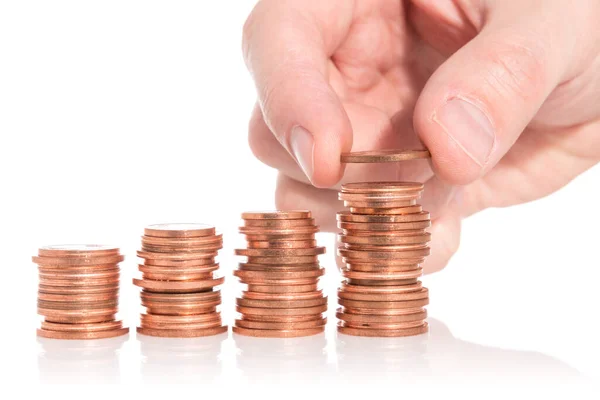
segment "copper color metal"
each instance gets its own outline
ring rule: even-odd
[[[207,280],[183,281],[158,281],[142,279],[133,279],[134,286],[135,285],[142,288],[150,292],[167,293],[191,293],[204,290],[209,289],[222,284],[224,281],[224,277]]]
[[[129,333],[129,328],[123,328],[119,329],[116,329],[100,331],[56,331],[41,329],[37,329],[37,336],[53,339],[80,340],[88,340],[110,338],[125,335]]]
[[[306,299],[278,300],[265,300],[242,298],[238,298],[235,303],[241,307],[273,308],[281,309],[284,308],[303,308],[321,306],[327,304],[327,297],[320,297],[322,298]]]
[[[318,290],[318,284],[315,279],[314,283],[302,284],[283,285],[279,283],[271,285],[265,284],[248,284],[248,292],[279,294],[305,293],[309,293]]]
[[[428,332],[428,325],[426,321],[421,326],[413,328],[403,329],[381,329],[357,328],[345,327],[341,321],[338,327],[338,332],[347,335],[369,337],[402,337],[420,335]]]
[[[202,329],[159,329],[145,328],[137,327],[137,333],[142,335],[159,337],[182,338],[203,337],[216,335],[224,333],[228,331],[228,326],[222,326],[221,327],[217,327]]]
[[[420,205],[410,205],[410,206],[394,208],[362,208],[354,207],[350,208],[350,212],[354,215],[402,215],[421,212],[423,207]]]
[[[311,328],[305,329],[288,329],[284,330],[266,329],[248,329],[234,325],[233,330],[234,333],[246,336],[269,338],[286,338],[297,337],[310,336],[318,334],[324,332],[324,327]]]
[[[122,321],[112,321],[96,323],[84,324],[75,324],[57,323],[45,321],[42,321],[41,325],[41,329],[46,330],[54,331],[71,332],[91,332],[104,331],[118,329],[122,329]]]
[[[365,293],[347,292],[342,290],[338,290],[338,295],[341,299],[362,301],[385,302],[394,302],[412,300],[416,300],[428,298],[428,289],[422,288],[421,290],[395,294],[375,293]]]
[[[299,316],[314,315],[321,314],[327,310],[327,305],[322,305],[320,306],[311,307],[295,308],[270,308],[248,307],[236,306],[236,310],[244,316],[260,315],[267,316]]]
[[[167,224],[157,224],[146,227],[144,231],[145,236],[153,237],[176,238],[201,237],[213,236],[217,233],[214,227],[206,224],[198,223],[169,223]]]
[[[242,213],[242,219],[247,220],[283,220],[306,219],[311,218],[311,212],[307,210],[292,210],[290,211],[260,211],[246,212]]]
[[[423,309],[419,311],[413,311],[412,309],[410,313],[389,316],[383,315],[357,314],[350,313],[347,309],[339,308],[336,314],[337,318],[344,321],[356,323],[394,323],[412,321],[424,321],[427,317],[427,311]]]
[[[234,322],[237,327],[249,329],[272,330],[287,330],[308,329],[321,327],[326,325],[327,319],[325,318],[320,318],[306,321],[282,322],[256,321],[242,319],[238,319]]]
[[[375,163],[396,162],[430,158],[431,154],[428,150],[424,149],[422,150],[389,150],[367,151],[363,151],[346,153],[342,153],[340,160],[343,163]]]

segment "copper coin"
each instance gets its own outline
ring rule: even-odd
[[[174,282],[168,281],[155,281],[149,280],[133,279],[133,284],[150,292],[175,293],[187,293],[205,290],[220,285],[224,282],[224,277],[209,280],[189,281]]]
[[[314,283],[305,284],[289,285],[276,284],[272,285],[258,284],[248,284],[248,292],[265,293],[279,294],[302,293],[311,292],[317,290],[318,285],[315,281]]]
[[[255,280],[259,279],[272,280],[282,279],[283,280],[302,279],[319,277],[324,275],[326,269],[322,268],[321,269],[304,271],[256,271],[234,270],[233,275],[245,280]]]
[[[236,304],[242,307],[271,308],[279,309],[286,308],[301,308],[321,306],[327,304],[327,296],[315,299],[305,299],[283,300],[260,300],[244,298],[240,298],[236,299]]]
[[[200,280],[212,279],[213,273],[189,274],[160,274],[144,272],[142,275],[143,279],[152,280],[160,280],[177,281]]]
[[[287,272],[312,271],[320,269],[320,263],[306,264],[286,264],[282,265],[262,264],[243,263],[239,263],[239,270],[246,271],[262,271],[269,272],[267,271],[278,272],[285,271]]]
[[[394,294],[376,293],[365,293],[347,292],[343,290],[338,290],[338,294],[339,298],[350,300],[385,302],[390,302],[412,300],[416,300],[428,298],[428,289],[424,288],[420,290]]]
[[[319,226],[303,226],[301,227],[296,227],[283,229],[271,228],[247,227],[240,227],[239,230],[241,233],[251,235],[260,235],[279,236],[304,235],[317,233],[319,230]]]
[[[166,302],[164,303],[177,302],[181,303],[188,302],[200,302],[213,301],[221,299],[221,292],[218,290],[214,290],[195,293],[155,293],[142,290],[140,294],[142,300],[147,300],[157,302]]]
[[[169,238],[165,238],[146,236],[141,237],[142,244],[153,246],[168,247],[180,247],[184,248],[191,247],[202,247],[223,243],[223,235],[219,233],[214,235],[202,237],[189,237]]]
[[[181,269],[184,268],[204,266],[213,265],[215,264],[215,258],[214,257],[210,258],[206,258],[190,260],[180,260],[158,259],[144,259],[144,265],[147,266],[165,267]]]
[[[282,249],[236,249],[235,252],[236,255],[244,256],[259,257],[288,257],[311,256],[320,255],[325,253],[325,247],[314,247],[312,248],[304,248]]]
[[[68,280],[73,279],[77,280],[96,279],[111,279],[118,278],[121,270],[117,268],[112,270],[106,270],[91,272],[80,273],[78,272],[74,273],[65,271],[59,272],[39,272],[38,276],[41,278],[48,279]]]
[[[381,192],[377,193],[347,193],[342,191],[338,193],[338,199],[343,201],[356,202],[389,202],[406,201],[415,200],[421,197],[421,191],[417,191],[402,193]]]
[[[393,162],[406,161],[418,159],[426,159],[431,157],[429,150],[399,150],[395,149],[393,150],[361,151],[357,152],[343,153],[342,154],[340,159],[342,163],[376,163]]]
[[[118,300],[114,299],[112,300],[108,300],[93,302],[55,302],[42,300],[38,300],[37,303],[38,309],[53,310],[57,312],[68,311],[85,311],[104,310],[110,308],[116,308],[118,305]]]
[[[42,321],[41,326],[43,330],[57,331],[68,332],[93,332],[120,329],[122,328],[122,321],[110,321],[97,323],[85,324],[75,324],[55,323],[46,321]]]
[[[274,241],[249,241],[247,245],[248,249],[299,249],[312,248],[317,246],[316,240],[302,240],[290,241],[282,240],[278,241],[272,240]]]
[[[363,251],[396,251],[400,252],[405,251],[426,249],[429,246],[425,243],[410,244],[392,245],[381,245],[359,244],[355,244],[341,243],[341,247],[348,250]]]
[[[394,302],[388,301],[369,301],[351,300],[339,298],[338,299],[341,306],[347,307],[355,309],[397,309],[416,308],[423,307],[429,304],[429,300],[427,296],[427,298],[415,300],[398,301]]]
[[[124,260],[124,256],[120,255],[109,255],[107,256],[86,258],[84,257],[40,257],[36,256],[32,257],[33,262],[39,265],[48,266],[52,265],[63,266],[72,266],[95,265],[116,264]]]
[[[418,282],[418,278],[411,279],[395,280],[397,279],[391,280],[393,279],[387,280],[371,280],[355,279],[347,278],[347,283],[351,285],[357,285],[377,287],[378,286],[395,286],[412,285]]]
[[[247,220],[269,220],[276,219],[274,220],[283,219],[287,220],[298,219],[302,219],[311,218],[311,212],[306,210],[294,210],[290,211],[262,211],[246,212],[242,213],[242,219]]]
[[[166,224],[159,224],[151,225],[145,228],[144,233],[146,236],[157,237],[176,238],[214,236],[216,232],[214,227],[210,225],[199,223],[168,223]]]
[[[344,269],[357,272],[370,272],[375,273],[398,272],[411,271],[422,268],[422,266],[418,264],[414,265],[388,265],[382,264],[360,263],[354,263],[352,264],[345,264]]]
[[[258,337],[271,338],[288,338],[295,337],[310,336],[318,334],[324,332],[324,327],[311,328],[305,329],[279,330],[270,329],[266,330],[260,329],[248,329],[240,327],[235,326],[232,328],[234,333],[246,336]]]
[[[116,314],[118,311],[117,307],[113,307],[84,310],[75,309],[71,310],[58,310],[49,308],[39,307],[37,308],[38,314],[43,316],[48,317],[47,320],[57,322],[53,319],[49,319],[55,316],[64,317],[81,317],[83,318],[109,315]]]
[[[399,208],[416,205],[417,198],[409,200],[385,201],[352,201],[344,200],[344,206],[351,208],[369,208],[394,209]]]
[[[137,328],[137,333],[143,335],[160,337],[183,338],[201,337],[217,335],[228,331],[228,326],[223,326],[221,327],[210,328],[204,329],[178,329],[180,330],[172,329],[159,329],[141,328]]]
[[[299,227],[314,226],[315,223],[314,218],[308,218],[304,219],[266,219],[244,220],[244,227],[268,228],[285,229]]]
[[[366,280],[378,280],[376,281],[385,280],[387,281],[392,280],[400,280],[417,278],[423,275],[422,269],[416,269],[418,270],[405,271],[383,272],[376,273],[368,272],[361,272],[349,270],[342,270],[342,275],[347,278],[353,279]]]
[[[53,339],[82,340],[88,340],[110,338],[124,335],[129,333],[129,328],[118,329],[101,331],[89,331],[77,332],[55,331],[40,329],[37,330],[37,335],[41,337]]]
[[[120,283],[118,277],[107,279],[76,279],[64,280],[43,278],[39,278],[40,285],[49,286],[57,286],[86,287],[92,288],[95,286],[103,286]]]
[[[360,182],[356,183],[347,183],[342,185],[341,191],[348,193],[376,193],[380,192],[387,193],[410,193],[424,190],[424,184],[417,182]]]
[[[420,311],[413,311],[409,313],[389,316],[382,315],[356,314],[348,313],[339,308],[336,314],[337,318],[344,321],[356,323],[392,323],[412,321],[424,321],[427,317],[427,312],[424,308]]]
[[[183,315],[168,315],[146,314],[141,314],[141,320],[143,324],[166,324],[164,325],[173,324],[196,324],[200,323],[213,321],[221,318],[219,313],[209,313],[207,314]]]
[[[424,258],[430,254],[430,250],[427,246],[426,248],[416,250],[398,251],[399,250],[391,251],[364,251],[350,250],[343,248],[338,249],[338,254],[346,259],[359,260],[393,260],[416,259]]]
[[[143,251],[137,251],[137,256],[146,260],[151,259],[153,260],[156,259],[174,261],[185,261],[201,259],[214,259],[219,253],[215,250],[216,251],[203,252],[185,253],[181,252],[173,253],[155,253]]]
[[[212,264],[179,268],[173,267],[163,267],[143,264],[138,266],[138,268],[141,272],[159,274],[170,274],[174,275],[195,274],[204,274],[216,271],[219,267],[218,263]]]
[[[99,257],[119,255],[119,248],[111,246],[92,244],[66,244],[64,245],[52,245],[39,248],[38,252],[38,256],[43,257],[57,258],[68,257]]]
[[[262,322],[285,323],[293,323],[313,321],[327,319],[323,314],[297,315],[293,316],[267,315],[254,315],[243,314],[242,319],[247,321]]]
[[[116,272],[120,272],[120,267],[116,264],[109,264],[105,265],[89,265],[78,267],[50,266],[38,266],[38,271],[42,273],[53,274],[65,274],[69,275],[80,274],[99,273]]]
[[[422,205],[414,205],[412,206],[401,207],[395,208],[386,208],[382,209],[378,208],[362,208],[354,207],[350,208],[350,212],[355,215],[357,214],[364,215],[403,215],[408,214],[417,213],[422,211]]]
[[[342,282],[340,290],[347,292],[359,293],[376,294],[399,294],[417,291],[420,291],[422,288],[422,283],[419,281],[411,285],[395,286],[361,286],[353,285]]]
[[[152,246],[143,244],[141,250],[146,253],[154,253],[171,254],[175,253],[177,254],[181,253],[190,256],[197,253],[201,254],[204,253],[208,253],[217,251],[223,248],[222,243],[218,243],[207,246],[201,247],[197,246],[193,247],[179,247],[157,246]]]
[[[247,263],[254,264],[269,264],[273,265],[296,264],[307,264],[314,263],[318,262],[318,256],[292,256],[270,257],[247,256]]]
[[[290,233],[276,234],[254,233],[246,233],[245,235],[247,242],[258,241],[298,241],[315,240],[315,233],[301,234]]]
[[[201,301],[197,300],[193,301],[182,300],[178,301],[165,301],[155,300],[147,298],[142,298],[142,305],[148,308],[156,309],[161,308],[179,309],[183,310],[192,309],[211,309],[216,307],[221,304],[221,298]]]
[[[236,306],[236,311],[244,315],[258,315],[281,316],[290,316],[313,315],[320,314],[327,311],[327,305],[320,305],[320,306],[297,308],[270,308],[250,307]]]
[[[356,259],[352,258],[342,257],[343,262],[348,265],[367,264],[386,265],[391,267],[404,266],[410,266],[414,269],[424,262],[425,258],[424,257],[416,259],[410,258],[405,259],[401,258],[397,259],[387,259],[389,260],[381,259]]]
[[[416,321],[407,321],[394,323],[366,322],[355,322],[343,321],[342,324],[344,327],[362,329],[390,330],[401,330],[414,328],[421,327],[425,321],[421,320],[418,320]]]
[[[49,322],[59,323],[66,324],[85,324],[106,322],[115,320],[116,312],[112,314],[99,315],[87,316],[63,316],[58,314],[50,316],[45,316],[45,320]]]
[[[146,324],[142,324],[141,327],[142,329],[173,330],[201,330],[206,329],[217,328],[222,326],[222,322],[220,319],[212,322],[201,323],[197,324],[174,324],[166,325]]]
[[[430,220],[430,214],[427,212],[422,212],[409,214],[395,215],[358,215],[347,212],[339,212],[337,215],[337,220],[344,222],[352,222],[375,223],[395,223],[410,222]]]
[[[160,315],[172,315],[176,316],[187,315],[212,314],[218,312],[216,307],[203,308],[199,307],[194,308],[190,307],[185,308],[183,307],[175,307],[177,306],[169,307],[161,306],[159,307],[146,307],[146,309],[149,314]]]
[[[263,300],[302,300],[322,298],[323,294],[322,290],[300,293],[283,294],[275,293],[266,293],[247,291],[242,291],[242,298],[246,299]]]
[[[101,286],[86,287],[58,286],[40,284],[38,287],[38,292],[48,294],[73,295],[84,295],[99,294],[118,293],[119,289],[119,282],[113,284]]]
[[[356,231],[395,231],[410,230],[425,229],[431,226],[431,221],[426,221],[411,222],[399,223],[360,223],[342,222],[338,222],[337,226],[341,229]]]
[[[326,325],[327,318],[322,318],[313,320],[292,322],[272,322],[252,321],[241,319],[235,320],[235,326],[242,328],[251,329],[276,330],[288,330],[309,329],[313,328],[322,327]]]
[[[428,325],[426,322],[420,327],[407,329],[389,330],[365,329],[344,327],[343,325],[338,327],[338,332],[343,334],[355,336],[372,337],[402,337],[418,335],[423,334],[428,332]]]
[[[87,293],[78,295],[66,294],[68,295],[60,294],[54,294],[50,293],[38,292],[38,300],[52,301],[59,302],[91,302],[107,300],[116,298],[118,295],[118,291],[114,291],[110,292],[104,292],[97,294],[87,294]]]
[[[317,284],[319,279],[318,277],[316,278],[292,279],[273,279],[253,278],[255,279],[247,278],[240,278],[240,282],[250,285],[264,285],[268,286],[275,285],[287,286],[300,285],[304,285]]]

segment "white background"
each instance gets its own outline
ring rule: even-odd
[[[33,387],[38,383],[156,383],[183,382],[204,384],[195,396],[216,390],[229,394],[248,383],[286,383],[285,389],[298,382],[328,385],[366,384],[370,391],[384,383],[392,383],[398,396],[411,383],[436,387],[434,383],[554,385],[559,382],[589,383],[600,378],[600,332],[598,318],[600,271],[598,225],[600,218],[600,168],[594,168],[555,195],[523,206],[484,212],[465,221],[461,248],[445,271],[423,279],[431,294],[431,335],[399,340],[359,340],[334,334],[335,289],[340,279],[334,263],[333,236],[322,233],[320,241],[330,247],[322,260],[329,270],[323,285],[330,296],[330,328],[326,336],[286,341],[223,337],[185,341],[142,338],[84,343],[40,340],[35,337],[37,272],[30,258],[41,245],[77,242],[117,244],[124,253],[121,315],[128,326],[136,327],[140,310],[138,290],[129,281],[137,275],[135,253],[144,225],[161,222],[206,222],[215,224],[227,239],[220,261],[226,275],[224,315],[229,324],[234,320],[233,301],[239,285],[230,274],[237,262],[231,250],[241,244],[237,229],[241,211],[273,208],[275,172],[254,159],[247,146],[247,122],[254,100],[254,87],[241,59],[241,27],[255,1],[195,1],[7,1],[0,3],[0,254],[2,269],[1,367],[8,381]],[[561,165],[547,165],[549,171],[560,173]]]

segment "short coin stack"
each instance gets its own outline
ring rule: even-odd
[[[428,290],[422,286],[419,278],[422,274],[422,264],[429,253],[430,233],[425,231],[431,225],[429,213],[422,211],[422,207],[416,203],[421,196],[424,186],[420,183],[392,182],[375,182],[371,183],[351,183],[343,185],[339,197],[350,210],[337,213],[338,227],[343,231],[339,237],[340,245],[338,251],[343,260],[344,266],[342,272],[345,280],[338,292],[340,307],[336,315],[341,320],[338,325],[339,332],[350,335],[383,337],[408,336],[427,332],[428,326],[425,320],[427,316],[424,306],[428,304]]]
[[[239,230],[247,238],[247,248],[235,250],[236,255],[248,257],[234,273],[248,288],[236,302],[236,310],[241,314],[241,318],[235,321],[234,332],[242,335],[262,337],[296,337],[314,335],[324,331],[326,320],[323,314],[327,309],[327,299],[318,288],[319,278],[325,273],[318,263],[318,255],[324,254],[326,248],[317,246],[315,234],[319,231],[309,211],[276,211],[272,212],[249,212],[241,214],[245,224]]]
[[[96,245],[59,245],[40,248],[33,260],[39,268],[38,313],[45,318],[37,332],[37,336],[58,339],[99,339],[119,336],[129,333],[129,328],[123,328],[122,322],[114,319],[118,309],[119,283],[120,270],[118,264],[124,260],[118,248]]]
[[[161,224],[148,226],[142,239],[142,250],[136,254],[145,261],[139,267],[144,279],[134,279],[134,284],[142,288],[141,295],[142,304],[148,312],[141,315],[141,326],[137,330],[140,334],[163,337],[196,337],[220,334],[227,331],[227,326],[222,325],[220,313],[217,309],[221,302],[221,292],[214,288],[224,282],[224,277],[215,277],[214,272],[220,267],[215,258],[222,247],[222,235],[217,234],[214,227],[203,224]]]

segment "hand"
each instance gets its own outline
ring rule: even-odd
[[[432,253],[425,266],[428,273],[443,268],[459,245],[461,219],[489,207],[502,207],[534,200],[555,191],[600,160],[600,1],[582,0],[575,3],[558,0],[411,0],[266,0],[259,2],[245,24],[243,54],[257,86],[258,100],[249,126],[249,143],[256,157],[280,171],[275,202],[280,209],[311,209],[323,230],[336,231],[335,212],[343,208],[336,191],[340,182],[403,180],[427,182],[422,205],[432,213]],[[341,165],[341,152],[396,148],[421,148],[420,141],[432,152],[431,164],[423,160],[395,164]]]

